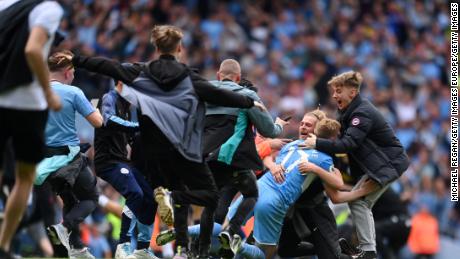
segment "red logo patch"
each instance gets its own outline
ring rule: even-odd
[[[357,126],[360,122],[359,118],[354,118],[352,121],[352,125],[355,126]]]

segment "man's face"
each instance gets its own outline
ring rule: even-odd
[[[332,93],[333,91],[332,97],[336,100],[338,109],[342,110],[348,107],[348,106],[356,95],[357,95],[357,89],[350,87],[341,86],[333,85],[332,88]]]
[[[299,139],[306,139],[310,133],[314,133],[314,129],[318,120],[317,119],[316,117],[309,115],[305,115],[300,123],[299,128]]]

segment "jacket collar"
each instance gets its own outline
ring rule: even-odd
[[[363,100],[360,95],[361,94],[359,94],[355,96],[355,97],[348,106],[348,107],[341,111],[339,111],[340,116],[342,120],[347,120],[348,118],[351,114],[363,101]]]

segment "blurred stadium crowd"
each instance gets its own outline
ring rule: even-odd
[[[460,246],[460,204],[450,202],[449,134],[450,96],[448,76],[449,25],[450,21],[448,1],[441,0],[425,1],[404,0],[394,1],[351,0],[279,1],[260,0],[250,1],[174,0],[77,0],[59,0],[66,13],[59,29],[67,35],[59,48],[90,56],[100,55],[128,62],[146,61],[153,57],[155,51],[149,41],[151,27],[156,24],[173,24],[183,29],[185,33],[183,62],[200,70],[201,74],[213,80],[219,64],[224,58],[234,58],[240,61],[244,75],[259,88],[259,94],[274,117],[295,112],[286,136],[296,138],[298,123],[305,112],[321,106],[331,117],[335,117],[335,103],[330,99],[326,83],[333,75],[353,69],[361,72],[364,76],[363,95],[379,107],[395,130],[411,158],[411,166],[398,182],[392,186],[414,215],[424,208],[437,220],[441,238]],[[94,254],[102,257],[110,255],[110,241],[116,239],[109,231],[120,224],[100,211],[88,222],[87,241]],[[90,99],[98,98],[113,85],[110,79],[77,69],[73,85],[81,88]],[[92,129],[81,124],[80,131],[82,142],[92,142]],[[112,199],[120,199],[114,191],[102,184],[105,194]],[[32,249],[32,243],[23,235],[20,249]],[[98,255],[93,249],[100,250]]]

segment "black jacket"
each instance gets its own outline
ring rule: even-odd
[[[0,93],[11,90],[21,85],[25,85],[33,81],[32,73],[27,63],[25,55],[25,47],[29,37],[29,13],[39,4],[44,0],[22,0],[24,1],[19,1],[0,12]]]
[[[126,147],[131,141],[136,131],[139,131],[139,124],[131,121],[131,115],[130,104],[122,98],[119,95],[115,90],[111,90],[103,96],[103,97],[99,102],[98,107],[102,114],[104,121],[103,127],[97,128],[95,130],[94,144],[95,152],[94,162],[96,171],[97,173],[110,168],[119,163],[129,163],[128,152]]]
[[[191,78],[195,92],[201,101],[207,102],[222,106],[245,108],[251,108],[253,105],[253,99],[240,95],[227,90],[216,88],[205,79],[200,76],[197,72],[191,69],[184,64],[177,62],[173,56],[167,55],[162,55],[159,59],[149,63],[149,75],[161,88],[165,90],[174,88],[180,82],[188,76]],[[106,58],[98,57],[93,57],[75,56],[72,60],[73,65],[87,70],[105,75],[129,85],[137,78],[142,70],[144,63],[123,64]]]
[[[409,165],[409,159],[403,147],[390,126],[380,112],[368,100],[362,99],[360,95],[357,95],[346,109],[339,113],[339,120],[341,124],[341,137],[335,141],[317,138],[316,149],[330,154],[343,153],[347,153],[349,157],[352,174],[355,177],[366,174],[372,179],[376,181],[382,186],[399,178]]]

